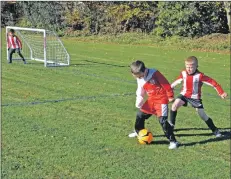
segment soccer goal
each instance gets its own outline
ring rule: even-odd
[[[15,35],[18,36],[22,43],[22,53],[25,59],[28,60],[34,60],[43,62],[45,67],[65,66],[69,66],[70,62],[70,57],[68,53],[63,44],[56,34],[52,31],[46,30],[45,29],[27,28],[17,27],[7,26],[6,29],[6,39],[8,33],[10,29],[14,29],[15,31]],[[16,60],[21,59],[15,54],[14,53],[12,60]],[[7,49],[7,60],[9,55],[9,54]]]

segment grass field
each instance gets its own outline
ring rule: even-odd
[[[206,111],[225,136],[219,139],[215,138],[205,124],[196,114],[193,108],[183,108],[179,110],[175,133],[178,140],[181,144],[178,150],[169,150],[167,141],[156,118],[152,116],[146,123],[146,127],[150,129],[155,137],[151,145],[139,145],[136,139],[131,139],[126,136],[133,130],[136,111],[134,104],[135,100],[136,81],[131,75],[128,66],[134,59],[140,59],[144,61],[147,67],[154,67],[160,70],[171,83],[179,74],[180,70],[184,68],[183,58],[193,55],[198,57],[200,70],[217,80],[223,87],[225,91],[230,92],[230,55],[224,54],[179,50],[138,45],[124,45],[88,42],[80,42],[75,39],[62,39],[71,57],[71,63],[70,67],[45,68],[41,62],[29,61],[25,66],[20,60],[7,65],[5,48],[2,51],[2,121],[2,169],[1,173],[3,179],[230,179],[230,98],[226,100],[220,99],[213,88],[207,86],[203,86],[203,101]],[[5,42],[3,38],[1,47],[5,47]],[[176,94],[180,92],[177,88]]]

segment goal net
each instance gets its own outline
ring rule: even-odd
[[[45,67],[60,66],[68,66],[70,63],[70,57],[68,53],[63,44],[56,34],[52,31],[47,30],[43,29],[29,28],[15,27],[7,26],[6,29],[6,38],[8,38],[8,33],[10,29],[14,29],[15,31],[15,35],[21,40],[22,44],[22,51],[21,51],[23,55],[26,60],[34,60],[43,62]],[[21,59],[17,54],[16,52],[13,56],[12,60],[17,60]],[[7,60],[9,56],[7,49]]]

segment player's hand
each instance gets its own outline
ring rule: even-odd
[[[170,103],[174,101],[176,99],[172,98],[170,98],[168,99]]]
[[[224,99],[229,95],[225,92],[219,96],[223,99]]]

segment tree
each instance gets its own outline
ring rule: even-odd
[[[14,25],[18,23],[22,26],[26,26],[49,29],[58,31],[62,34],[70,33],[74,31],[81,34],[114,34],[134,31],[148,33],[152,31],[158,35],[165,36],[170,36],[174,35],[191,37],[207,35],[213,33],[228,33],[230,30],[230,16],[231,10],[230,6],[231,2],[227,2],[179,1],[162,1],[158,2],[152,1],[131,1],[127,2],[121,1],[40,1],[13,1],[13,3],[4,2],[1,2],[2,26],[9,25]]]
[[[1,23],[2,27],[9,25],[11,26],[15,25],[18,20],[22,15],[22,12],[20,11],[19,4],[15,1],[4,1],[2,2],[1,3]]]
[[[113,4],[108,10],[108,15],[116,28],[118,32],[125,32],[134,31],[135,29],[139,30],[143,32],[151,32],[154,27],[155,15],[157,5],[157,2],[122,2]]]
[[[32,25],[34,27],[49,29],[59,31],[57,30],[61,29],[65,27],[63,16],[64,11],[64,7],[61,3],[61,2],[52,1],[48,2],[40,1],[21,1],[23,2],[19,2],[24,13],[24,16]]]
[[[197,36],[201,36],[213,33],[227,33],[228,29],[226,17],[224,7],[222,2],[160,2],[158,5],[158,9],[159,11],[157,23],[158,28],[154,30],[158,35],[165,36],[170,36],[174,35],[194,37]]]

